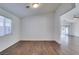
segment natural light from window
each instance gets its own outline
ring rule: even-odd
[[[8,18],[3,16],[0,16],[0,36],[3,36],[11,33],[11,26],[12,22],[11,19]]]

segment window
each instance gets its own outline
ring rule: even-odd
[[[0,17],[0,36],[4,36],[4,35],[12,33],[11,32],[11,22],[12,24],[11,19],[1,16]]]
[[[3,36],[4,34],[4,17],[0,16],[0,36]]]
[[[5,24],[5,34],[10,34],[11,32],[11,20],[7,18],[6,17]]]

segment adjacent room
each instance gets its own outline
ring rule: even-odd
[[[79,4],[77,3],[0,3],[0,55],[74,55],[79,54],[79,27],[78,29],[79,25]]]

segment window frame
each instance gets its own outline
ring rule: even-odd
[[[3,16],[5,15],[0,15],[0,16],[4,17],[4,23],[3,21],[4,25],[4,35],[0,36],[1,37],[7,36],[12,34],[12,26],[13,28],[12,23],[13,23],[11,18],[9,17]],[[10,33],[6,34],[6,30],[5,21],[6,19],[10,19],[11,21],[11,32]]]

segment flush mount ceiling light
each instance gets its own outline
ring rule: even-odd
[[[41,5],[38,3],[33,3],[32,6],[33,8],[37,8]]]
[[[40,5],[40,3],[33,3],[29,5],[26,5],[26,8],[38,8]]]

